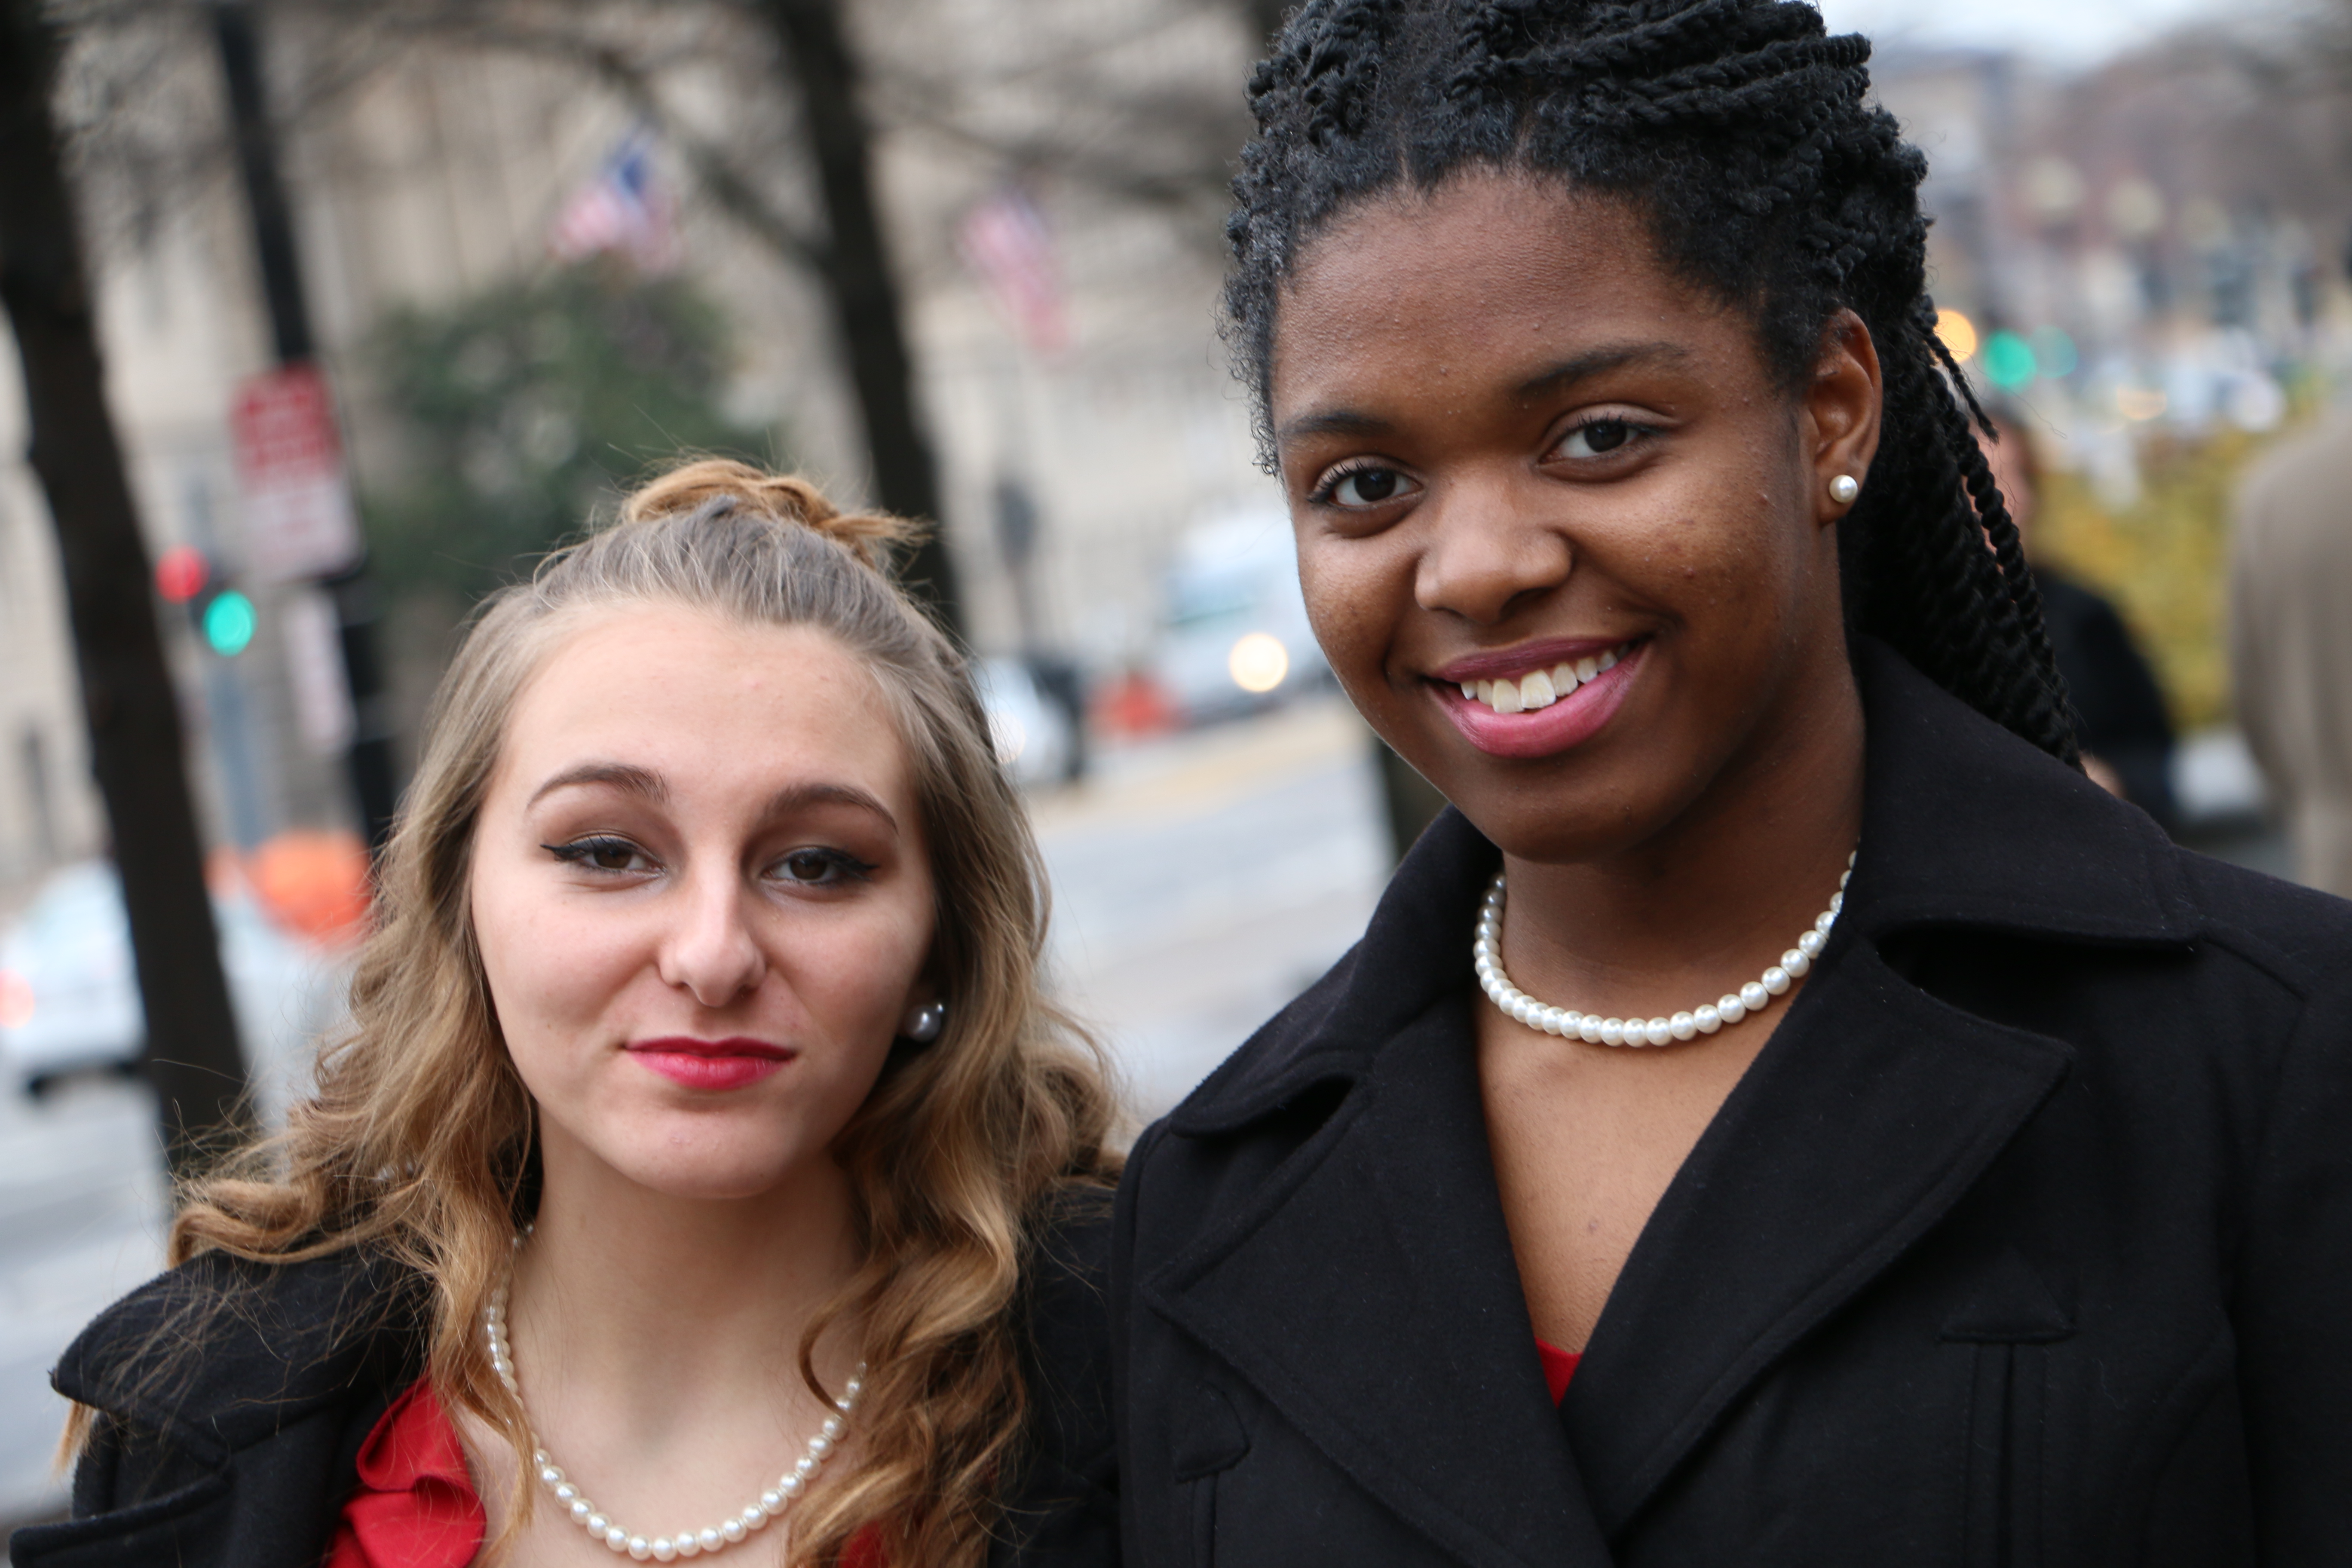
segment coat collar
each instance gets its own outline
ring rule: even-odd
[[[1866,715],[1864,819],[1860,858],[1838,929],[1840,947],[1915,926],[1954,925],[2106,944],[2180,946],[2194,941],[2203,921],[2174,865],[2174,847],[2151,819],[1943,691],[1883,643],[1864,637],[1852,650]],[[1423,834],[1391,880],[1360,943],[1208,1079],[1171,1116],[1173,1131],[1198,1134],[1234,1130],[1290,1101],[1321,1080],[1356,1080],[1402,1025],[1470,980],[1469,930],[1499,853],[1450,806]]]
[[[51,1376],[58,1393],[149,1430],[166,1431],[215,1460],[318,1408],[413,1381],[423,1370],[428,1292],[417,1276],[358,1247],[291,1264],[262,1264],[207,1252],[143,1285],[100,1314],[65,1351]]]
[[[1360,946],[1180,1107],[1169,1124],[1176,1135],[1228,1136],[1320,1086],[1340,1088],[1336,1109],[1265,1188],[1139,1281],[1148,1300],[1230,1363],[1318,1445],[1464,1562],[1592,1563],[1747,1388],[1947,1214],[2069,1070],[2064,1043],[1964,1014],[1908,984],[1880,956],[1877,940],[1904,929],[1948,923],[2100,944],[2180,945],[2199,928],[2155,825],[1942,692],[1880,645],[1856,647],[1868,731],[1863,851],[1833,941],[1780,1028],[1679,1172],[1621,1275],[1562,1411],[1549,1410],[1496,1191],[1475,1074],[1468,931],[1497,852],[1453,811],[1433,826],[1399,870]]]

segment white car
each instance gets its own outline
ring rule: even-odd
[[[1048,699],[1027,667],[1013,658],[990,658],[975,662],[973,675],[989,722],[998,759],[1016,783],[1025,787],[1060,784],[1067,780],[1076,741],[1069,718],[1061,705]]]
[[[1276,508],[1228,514],[1186,534],[1166,577],[1167,619],[1151,665],[1154,678],[1185,721],[1196,722],[1264,708],[1329,679],[1328,667],[1311,631],[1297,573],[1290,524],[1286,513]]]
[[[86,861],[53,873],[21,917],[0,938],[0,1068],[23,1089],[36,1094],[64,1077],[92,1070],[129,1072],[136,1067],[145,1032],[119,875],[110,864]],[[213,898],[213,909],[247,1069],[270,1112],[281,1110],[297,1076],[307,1074],[310,1044],[335,1015],[344,967],[335,954],[278,930],[247,893]]]

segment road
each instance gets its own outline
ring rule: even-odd
[[[1134,1115],[1129,1131],[1167,1109],[1255,1026],[1343,952],[1362,927],[1387,868],[1367,733],[1336,695],[1239,722],[1111,751],[1087,785],[1036,800],[1033,810],[1055,891],[1050,961],[1055,994],[1109,1046]],[[65,1409],[47,1388],[47,1371],[65,1344],[100,1308],[160,1268],[167,1190],[155,1158],[152,1101],[133,1084],[95,1081],[70,1085],[41,1105],[0,1091],[0,1527],[59,1506],[63,1493],[52,1463]]]
[[[1055,991],[1109,1046],[1132,1109],[1146,1120],[1166,1110],[1255,1028],[1342,954],[1360,932],[1388,872],[1388,850],[1368,731],[1337,696],[1113,755],[1084,790],[1038,803],[1034,818],[1055,889],[1052,953]]]
[[[61,1350],[99,1309],[160,1268],[166,1200],[152,1101],[143,1088],[119,1081],[71,1085],[37,1106],[11,1092],[0,1093],[0,1524],[34,1516],[62,1503],[63,1487],[53,1462],[67,1408],[48,1388],[47,1373]]]

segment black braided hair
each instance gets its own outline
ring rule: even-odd
[[[2074,719],[2043,630],[2040,596],[1970,422],[1991,428],[1940,339],[1925,283],[1927,223],[1916,198],[1927,163],[1885,110],[1866,105],[1868,40],[1826,35],[1819,12],[1798,0],[1309,0],[1292,16],[1250,88],[1260,132],[1244,152],[1228,231],[1236,264],[1227,286],[1228,336],[1255,393],[1262,461],[1274,467],[1267,405],[1277,294],[1303,245],[1352,205],[1406,184],[1425,191],[1467,168],[1524,169],[1636,203],[1667,266],[1752,317],[1767,367],[1790,395],[1808,384],[1828,319],[1850,307],[1873,333],[1884,374],[1883,439],[1859,502],[1838,526],[1847,626],[1885,638],[1947,689],[2056,757],[2079,762]]]

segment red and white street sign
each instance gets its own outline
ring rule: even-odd
[[[357,563],[362,545],[348,484],[332,404],[324,378],[314,364],[297,363],[248,378],[240,384],[231,410],[231,428],[235,458],[245,505],[246,563],[251,574],[261,581],[282,582],[331,575]]]

